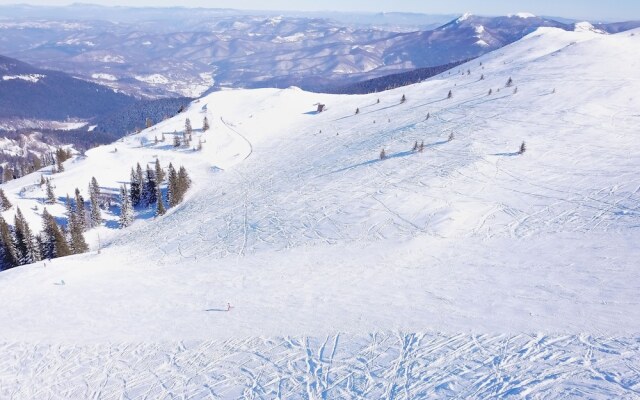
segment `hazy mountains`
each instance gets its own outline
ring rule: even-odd
[[[139,9],[77,5],[69,7],[8,6],[0,8],[8,18],[0,21],[0,53],[26,61],[38,66],[57,69],[109,86],[139,97],[198,96],[212,88],[237,87],[284,87],[295,85],[311,90],[324,90],[390,74],[456,62],[481,55],[517,40],[541,26],[558,27],[572,31],[575,24],[524,14],[501,17],[480,17],[467,15],[452,20],[451,16],[429,16],[418,14],[278,13],[212,9],[159,8]],[[629,23],[596,26],[605,31],[615,32],[640,25]]]

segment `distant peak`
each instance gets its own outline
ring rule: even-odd
[[[605,32],[594,27],[590,22],[584,21],[583,22],[579,22],[574,25],[574,31],[577,32],[583,32],[592,31],[592,32],[604,34]]]
[[[472,14],[470,13],[466,13],[464,14],[455,21],[457,22],[462,22],[472,17]]]
[[[531,13],[523,12],[518,12],[520,13],[513,14],[509,14],[508,17],[513,18],[513,17],[525,19],[532,18],[536,18],[537,16]]]

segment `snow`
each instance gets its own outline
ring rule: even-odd
[[[103,73],[95,73],[90,76],[94,79],[110,81],[117,81],[118,79],[117,77],[111,74]]]
[[[640,50],[640,36],[612,35],[542,28],[515,43],[459,67],[472,75],[444,74],[412,86],[364,96],[325,95],[294,89],[227,90],[211,94],[193,103],[183,114],[108,146],[99,147],[65,163],[65,172],[51,176],[58,197],[79,188],[85,196],[91,175],[106,189],[115,192],[135,162],[185,165],[195,183],[184,203],[157,219],[145,210],[128,230],[113,229],[118,215],[105,212],[106,224],[87,233],[93,252],[0,272],[0,290],[8,300],[0,310],[1,341],[0,397],[37,398],[143,397],[376,398],[478,398],[529,397],[633,398],[638,390],[640,311],[637,296],[639,287],[640,152],[636,146],[640,87],[636,56]],[[39,225],[43,194],[38,173],[3,184],[3,189],[35,227]],[[206,143],[200,153],[170,146],[172,132],[182,132],[186,116]],[[424,153],[410,152],[415,140],[426,143]],[[206,114],[212,127],[207,133],[198,131]],[[62,217],[65,207],[60,203],[47,210]],[[314,103],[325,103],[329,110],[316,115]],[[522,156],[515,153],[523,139],[529,148]],[[518,93],[503,86],[511,76]],[[153,143],[164,131],[167,143]],[[11,221],[16,207],[2,214]],[[377,159],[382,147],[390,157]]]
[[[4,81],[15,80],[22,80],[33,83],[36,83],[41,80],[41,79],[46,77],[46,75],[38,74],[26,74],[21,75],[6,75],[2,76],[2,80]]]
[[[534,14],[526,12],[518,12],[520,13],[513,14],[509,14],[508,17],[515,17],[523,19],[534,18],[538,17]]]
[[[459,22],[457,23],[465,21],[474,15],[470,13],[465,13],[455,21]]]
[[[304,39],[305,37],[305,33],[303,32],[297,32],[295,34],[283,37],[279,36],[276,36],[273,40],[272,38],[272,42],[277,43],[289,43],[298,42]]]
[[[144,82],[154,84],[165,84],[169,82],[169,79],[161,74],[151,74],[149,75],[141,76],[139,75],[135,76],[135,79]]]

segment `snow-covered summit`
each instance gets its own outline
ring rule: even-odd
[[[536,18],[538,17],[534,14],[526,12],[519,12],[514,14],[510,14],[507,16],[511,18],[515,17],[523,19]]]

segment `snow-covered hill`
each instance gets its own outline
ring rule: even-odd
[[[157,219],[144,212],[128,230],[114,230],[115,215],[102,227],[89,232],[93,252],[0,272],[2,360],[0,364],[0,395],[13,398],[166,397],[207,398],[477,398],[532,397],[634,398],[640,392],[639,290],[640,156],[637,146],[640,117],[639,30],[606,36],[590,30],[571,32],[543,27],[522,40],[420,84],[374,95],[344,96],[308,93],[295,88],[216,92],[193,103],[186,112],[118,142],[89,151],[86,158],[66,162],[65,172],[52,176],[58,196],[85,188],[93,175],[106,190],[118,188],[136,162],[186,165],[195,183],[184,203]],[[36,224],[42,211],[39,175],[31,175],[2,185],[8,196]],[[188,116],[205,144],[201,152],[171,148],[171,134],[180,134]],[[212,126],[206,134],[197,130],[206,114]],[[424,142],[424,152],[411,152],[415,141]],[[60,203],[50,211],[61,217],[65,209]],[[327,104],[326,112],[315,114],[317,102]],[[526,140],[527,152],[516,154],[521,142]],[[164,132],[168,142],[153,144]],[[10,221],[15,209],[2,213]],[[382,147],[389,157],[378,159]]]

